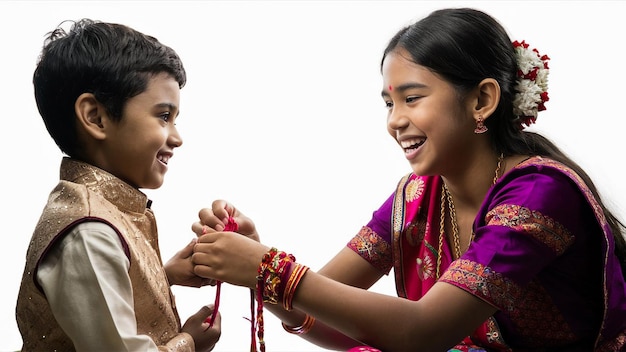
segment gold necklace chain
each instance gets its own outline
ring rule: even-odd
[[[500,172],[502,164],[502,163],[504,159],[503,153],[501,153],[498,159],[497,166],[495,172],[494,179],[493,177],[492,185],[495,185],[500,176]]]
[[[442,193],[444,193],[446,198],[450,217],[451,221],[453,237],[453,241],[454,257],[459,258],[461,254],[460,242],[460,238],[456,214],[455,206],[453,200],[449,191],[446,184],[443,182],[443,189]],[[445,216],[441,216],[442,219],[445,219]],[[472,239],[470,235],[470,243]],[[441,208],[445,211],[444,207]]]
[[[456,215],[456,211],[452,197],[445,183],[442,186],[441,198],[440,235],[439,237],[436,276],[437,280],[440,276],[441,257],[443,246],[443,239],[445,235],[444,232],[446,203],[447,203],[451,221],[453,237],[453,246],[455,259],[458,259],[461,255],[460,238],[457,219]],[[497,165],[492,183],[495,184],[500,176],[501,169],[504,158],[503,154],[501,154],[498,159]],[[473,231],[469,238],[468,247],[471,243],[473,241],[474,235]]]

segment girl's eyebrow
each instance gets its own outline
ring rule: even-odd
[[[397,86],[395,86],[391,89],[401,92],[411,89],[420,88],[425,88],[428,86],[427,85],[420,83],[407,83]],[[384,97],[389,96],[389,94],[387,90],[383,90],[380,95]]]

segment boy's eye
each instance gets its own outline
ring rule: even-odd
[[[168,122],[170,118],[170,113],[168,112],[166,112],[161,114],[160,113],[159,118],[166,122]]]

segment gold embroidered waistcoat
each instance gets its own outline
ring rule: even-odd
[[[73,343],[56,322],[45,296],[36,281],[37,266],[42,256],[51,245],[69,231],[75,224],[85,221],[99,221],[109,224],[118,234],[123,243],[130,262],[129,275],[131,280],[138,333],[150,336],[157,345],[164,345],[182,331],[180,321],[162,262],[159,248],[156,223],[153,213],[147,206],[147,196],[116,177],[94,166],[65,157],[61,163],[60,182],[51,193],[30,242],[16,308],[17,323],[23,339],[23,351],[74,351]],[[183,345],[188,343],[182,339]]]

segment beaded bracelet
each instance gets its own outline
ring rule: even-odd
[[[261,295],[264,302],[275,304],[282,298],[283,294],[284,282],[283,278],[285,270],[293,262],[295,262],[295,258],[293,255],[280,251],[273,247],[263,256],[263,258],[258,269],[258,274],[257,278]]]
[[[295,256],[278,250],[272,247],[263,257],[257,271],[256,299],[257,303],[256,316],[256,320],[253,304],[251,308],[253,348],[257,345],[254,339],[255,322],[258,329],[257,334],[262,352],[265,350],[265,344],[263,338],[264,333],[263,320],[263,302],[276,304],[280,301],[287,312],[293,309],[292,303],[297,287],[304,275],[309,269],[307,266],[295,263]],[[288,332],[295,334],[305,334],[311,329],[316,319],[307,315],[302,325],[298,327],[289,327],[283,323],[283,328]]]
[[[265,352],[264,329],[263,306],[264,302],[275,304],[280,300],[282,300],[284,287],[282,277],[285,276],[285,270],[289,271],[290,266],[295,260],[294,256],[278,250],[272,247],[263,257],[257,271],[256,296],[254,291],[251,289],[251,332],[252,336],[251,351],[256,351],[255,329],[261,352]],[[256,298],[257,307],[255,313],[254,304]]]
[[[283,321],[282,325],[283,329],[289,333],[298,335],[301,334],[305,334],[310,331],[315,322],[315,318],[309,315],[306,315],[305,319],[301,326],[293,327],[291,327],[287,326]]]

